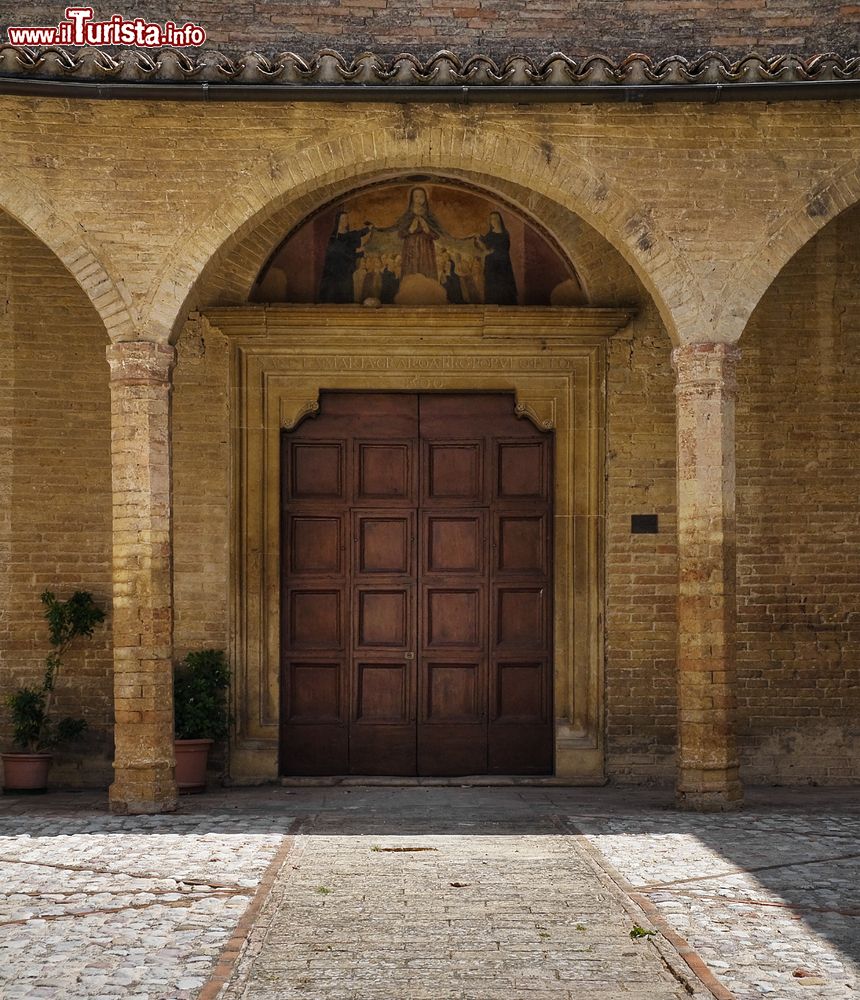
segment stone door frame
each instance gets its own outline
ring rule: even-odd
[[[278,778],[280,643],[280,433],[317,413],[321,390],[426,391],[509,391],[516,395],[516,414],[555,432],[554,536],[554,646],[555,776],[576,785],[604,783],[603,694],[603,546],[606,341],[632,318],[627,310],[582,308],[444,307],[373,309],[356,306],[251,305],[206,309],[205,320],[230,339],[231,537],[230,624],[234,727],[230,750],[230,777],[237,784]]]

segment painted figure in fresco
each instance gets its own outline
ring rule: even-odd
[[[372,232],[372,225],[368,224],[362,229],[350,229],[348,212],[340,210],[335,215],[334,226],[327,245],[319,291],[319,301],[326,303],[351,303],[355,301],[355,273],[359,262],[362,239]]]
[[[461,281],[454,258],[446,254],[444,258],[442,280],[441,282],[446,292],[448,302],[452,304],[464,304],[464,296]]]
[[[462,274],[461,281],[466,301],[472,304],[479,304],[483,302],[483,297],[480,288],[482,266],[481,259],[477,257],[471,258],[462,258]]]
[[[365,265],[366,271],[359,299],[363,302],[368,299],[381,299],[382,281],[381,261],[378,255],[372,254],[365,254]]]
[[[383,265],[383,269],[381,273],[381,285],[379,299],[384,304],[392,304],[399,288],[399,279],[396,269],[396,260],[393,255],[384,255],[382,259]]]
[[[437,269],[435,243],[444,232],[441,226],[431,212],[425,188],[416,187],[410,191],[408,208],[395,225],[403,243],[402,250],[401,279],[413,274],[421,274],[435,281],[437,280]]]
[[[489,214],[489,229],[485,234],[476,238],[485,251],[484,260],[484,302],[488,304],[509,305],[516,305],[518,300],[516,282],[510,256],[510,236],[500,213],[495,211]]]

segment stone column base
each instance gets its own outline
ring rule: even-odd
[[[743,805],[743,790],[738,775],[737,765],[730,765],[726,767],[712,770],[685,769],[679,776],[676,788],[676,805],[680,810],[711,812],[723,812],[740,810]]]
[[[178,797],[174,777],[174,769],[172,764],[164,762],[123,767],[118,765],[115,769],[115,780],[109,790],[109,800],[111,812],[122,815],[139,815],[172,812],[178,808]]]

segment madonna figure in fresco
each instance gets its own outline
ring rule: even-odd
[[[441,226],[432,214],[425,189],[418,187],[411,189],[407,211],[401,216],[396,225],[397,231],[403,241],[402,249],[401,280],[411,274],[420,274],[434,281],[438,280],[435,243],[444,232]]]
[[[355,299],[354,278],[358,263],[363,238],[372,231],[372,226],[368,225],[361,229],[353,230],[349,228],[349,215],[345,210],[339,210],[335,216],[333,229],[327,244],[319,292],[319,301],[325,303],[353,303]]]
[[[484,258],[484,300],[485,304],[516,305],[518,300],[516,282],[510,256],[510,237],[500,213],[495,211],[489,214],[489,231],[476,239],[485,251]]]

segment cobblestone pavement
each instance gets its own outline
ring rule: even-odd
[[[289,820],[286,816],[248,817],[218,813],[126,818],[112,817],[94,809],[49,811],[40,802],[29,814],[0,816],[0,996],[5,1000],[29,998],[178,998],[196,997],[282,839]]]
[[[741,1000],[827,997],[831,1000],[846,1000],[860,996],[860,815],[782,810],[763,812],[750,809],[742,813],[712,816],[647,811],[628,817],[573,817],[574,822],[627,881],[655,905],[668,924],[689,942],[715,974]],[[810,975],[794,976],[801,970]]]
[[[525,788],[329,788],[229,790],[183,800],[183,812],[174,816],[125,818],[107,816],[103,797],[83,794],[0,799],[0,998],[187,1000],[214,997],[218,981],[209,978],[226,948],[266,871],[268,879],[286,857],[222,1000],[272,1000],[292,997],[412,1000],[580,998],[584,1000],[673,1000],[690,995],[668,971],[686,976],[695,998],[711,997],[674,951],[672,930],[679,932],[738,999],[860,998],[859,803],[857,797],[812,790],[760,793],[742,814],[699,816],[671,811],[666,793],[603,789]],[[634,923],[664,931],[650,940],[631,941]],[[795,979],[796,968],[821,975]],[[286,837],[298,817],[299,836]]]

